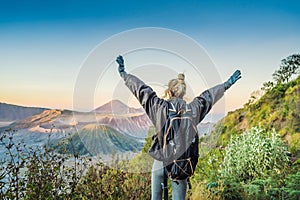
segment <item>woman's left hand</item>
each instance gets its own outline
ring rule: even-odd
[[[126,73],[125,70],[124,60],[122,56],[120,55],[119,55],[116,60],[116,61],[119,65],[118,69],[120,76],[124,78]]]

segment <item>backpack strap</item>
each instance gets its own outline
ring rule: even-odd
[[[173,112],[177,112],[177,111],[173,103],[171,101],[170,103],[172,108],[169,108],[168,110]]]
[[[182,110],[177,111],[173,103],[171,102],[170,101],[171,106],[172,107],[167,110],[170,111],[171,111],[179,114],[181,111],[182,113]],[[189,104],[186,104],[184,113],[191,112],[192,111]]]
[[[192,111],[189,104],[186,104],[186,112],[191,112]]]

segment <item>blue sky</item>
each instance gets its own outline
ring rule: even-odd
[[[243,105],[249,98],[251,92],[260,88],[262,83],[270,79],[272,74],[279,66],[280,60],[291,54],[300,52],[300,2],[295,0],[280,1],[276,0],[227,1],[105,1],[1,1],[0,14],[0,102],[56,108],[72,108],[73,91],[77,76],[84,61],[92,50],[100,43],[111,36],[130,29],[145,27],[160,27],[175,30],[187,35],[199,43],[207,52],[216,65],[221,77],[225,81],[237,67],[241,69],[243,76],[238,86],[231,89],[226,95],[226,110],[233,110]],[[106,103],[107,99],[101,99],[98,104]]]

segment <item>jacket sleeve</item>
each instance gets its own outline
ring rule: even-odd
[[[128,73],[124,79],[125,80],[125,84],[133,94],[138,100],[144,109],[146,113],[154,125],[156,125],[157,115],[157,111],[166,105],[166,101],[158,97],[151,87],[147,85],[141,80],[137,77],[133,75],[129,74]]]
[[[225,89],[224,84],[222,83],[205,91],[198,96],[194,98],[192,102],[190,104],[192,110],[194,121],[195,119],[195,124],[199,124],[201,122],[211,109],[214,104],[224,95]]]

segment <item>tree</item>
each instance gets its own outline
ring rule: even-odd
[[[292,54],[294,55],[289,56],[281,61],[281,63],[280,68],[273,73],[273,78],[277,84],[286,83],[289,81],[292,76],[293,75],[299,73],[300,59],[300,54]]]
[[[274,86],[274,82],[270,81],[266,82],[265,83],[264,81],[263,86],[261,89],[262,91],[267,92],[271,90]]]

